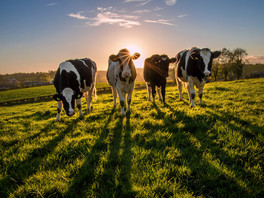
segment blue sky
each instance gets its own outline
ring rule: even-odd
[[[31,72],[46,72],[50,70],[56,70],[59,64],[65,60],[86,57],[90,58],[96,62],[99,70],[106,70],[109,55],[117,53],[120,49],[125,47],[132,51],[137,50],[142,56],[135,63],[137,67],[143,67],[144,59],[156,53],[162,54],[164,53],[171,57],[175,56],[180,51],[194,46],[201,47],[207,47],[217,51],[224,47],[231,49],[239,47],[247,50],[250,60],[254,62],[264,62],[264,1],[260,0],[117,0],[113,1],[105,0],[0,0],[1,9],[0,16],[0,73]]]

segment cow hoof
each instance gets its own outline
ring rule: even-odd
[[[131,111],[129,109],[127,112],[126,110],[126,115],[130,115],[131,113]]]

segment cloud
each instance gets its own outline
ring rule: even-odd
[[[46,5],[48,6],[54,6],[58,4],[59,3],[53,2],[55,3],[50,3]]]
[[[188,16],[187,14],[181,14],[183,15],[179,15],[176,17],[181,18]]]
[[[142,10],[137,10],[132,13],[136,14],[139,14],[152,12],[152,10],[146,9]]]
[[[86,25],[91,26],[99,26],[103,24],[106,24],[117,25],[121,27],[128,28],[132,28],[132,27],[141,25],[142,24],[138,21],[135,20],[138,19],[138,16],[128,15],[121,15],[115,12],[112,12],[112,7],[106,8],[98,7],[97,10],[101,13],[98,13],[96,17],[92,18],[87,18],[88,20],[86,23]]]
[[[124,3],[128,3],[135,2],[139,3],[138,6],[143,6],[147,4],[153,0],[125,0]]]
[[[166,5],[171,6],[175,5],[177,0],[165,0]]]
[[[83,11],[82,11],[80,12],[79,12],[76,14],[72,13],[68,14],[68,16],[78,19],[84,20],[89,18],[86,17],[81,15],[81,13],[83,13]]]
[[[174,26],[174,24],[169,22],[169,20],[161,19],[157,20],[144,20],[145,22],[150,23],[154,23],[161,24],[165,25]]]

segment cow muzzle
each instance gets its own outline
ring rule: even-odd
[[[69,111],[68,116],[72,116],[76,113],[74,111]]]
[[[204,76],[209,77],[211,73],[208,71],[207,71],[203,73],[206,75]]]
[[[131,77],[131,73],[129,72],[123,72],[122,74],[122,78],[127,78]]]

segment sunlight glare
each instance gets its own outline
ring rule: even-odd
[[[127,44],[129,45],[125,45],[124,48],[128,49],[130,53],[130,55],[132,55],[137,52],[138,54],[139,52],[140,56],[137,60],[134,60],[134,63],[137,68],[143,68],[144,64],[145,56],[143,50],[138,46],[131,44]]]

